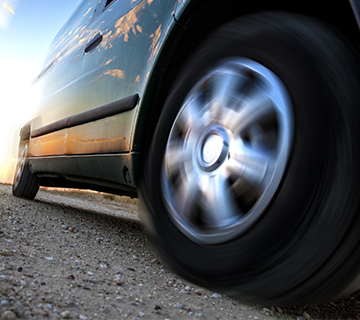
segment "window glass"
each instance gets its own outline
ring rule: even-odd
[[[111,3],[115,1],[113,0],[107,0],[105,6],[105,8],[111,4]]]
[[[72,15],[63,27],[55,38],[54,43],[63,37],[66,37],[66,35],[79,34],[83,29],[85,27],[92,21],[95,8],[98,0],[82,0]]]

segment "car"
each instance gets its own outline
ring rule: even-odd
[[[32,90],[40,96],[34,118],[21,127],[17,167],[13,185],[14,196],[33,200],[40,186],[82,188],[139,198],[142,220],[162,262],[179,275],[200,285],[245,301],[284,305],[320,303],[342,297],[359,289],[360,261],[360,126],[359,1],[322,1],[202,0],[83,0],[52,42],[41,72],[32,84]]]

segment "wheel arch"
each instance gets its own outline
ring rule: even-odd
[[[32,129],[39,121],[40,119],[41,118],[37,117],[29,121],[24,124],[16,131],[15,136],[14,146],[15,146],[17,151],[19,151],[19,147],[20,149],[24,146],[26,142],[30,143],[30,137]]]
[[[176,6],[174,12],[175,24],[162,49],[152,69],[152,75],[149,79],[145,93],[143,97],[136,125],[132,150],[141,156],[134,157],[133,164],[134,181],[139,185],[146,155],[151,141],[164,103],[178,73],[199,44],[204,39],[217,27],[229,21],[245,15],[263,11],[277,10],[303,14],[317,18],[333,25],[355,43],[360,43],[360,34],[357,19],[360,8],[360,1],[354,0],[345,1],[337,0],[331,4],[324,0],[295,0],[291,1],[283,0],[224,0],[220,1],[216,0],[188,0],[182,7]]]
[[[22,149],[30,138],[31,128],[31,123],[26,123],[16,130],[14,137],[12,148],[12,153],[15,159],[19,156]]]
[[[11,153],[16,162],[16,160],[19,156],[26,143],[30,143],[30,139],[31,131],[34,125],[34,122],[38,121],[38,118],[35,118],[26,123],[21,126],[15,131],[13,140]],[[12,175],[15,173],[13,172],[10,174]]]
[[[31,125],[29,123],[25,124],[25,125],[21,127],[19,135],[20,137],[20,141],[26,140],[29,139],[31,131]]]

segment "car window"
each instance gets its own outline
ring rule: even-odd
[[[60,38],[67,34],[71,33],[75,33],[85,27],[91,22],[93,18],[93,14],[97,4],[98,0],[82,0],[73,14],[65,24],[53,41],[53,43],[57,42]]]
[[[93,21],[95,13],[99,0],[81,0],[78,6],[63,27],[56,36],[52,42],[46,59],[44,65],[45,67],[53,63],[55,59],[59,57],[63,54],[63,50],[69,47],[73,42],[78,41],[84,34],[86,27]]]
[[[105,6],[105,8],[109,6],[109,5],[115,1],[116,0],[107,0]]]

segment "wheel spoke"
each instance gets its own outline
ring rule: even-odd
[[[186,145],[183,140],[179,141],[172,141],[168,146],[166,150],[165,157],[165,164],[166,172],[168,176],[171,176],[180,170],[184,165],[186,163],[191,160],[192,154],[192,153],[190,146],[186,147]]]
[[[228,172],[234,177],[243,179],[256,188],[263,191],[265,187],[265,177],[273,158],[272,153],[265,150],[257,150],[247,146],[243,146],[234,152],[231,152],[231,157],[227,165]]]
[[[227,125],[230,130],[236,135],[247,129],[251,126],[258,123],[264,121],[269,118],[273,115],[275,111],[273,107],[273,104],[269,97],[260,90],[256,89],[257,90],[253,90],[251,95],[243,98],[243,104],[237,112],[233,112],[231,116],[227,118]]]
[[[176,124],[177,124],[180,131],[187,133],[192,132],[196,134],[200,131],[206,120],[204,116],[203,103],[201,100],[201,94],[197,93],[188,101],[185,107],[180,114]]]
[[[234,102],[237,103],[238,98],[239,94],[238,90],[245,81],[246,79],[239,77],[239,75],[234,73],[226,73],[222,75],[213,76],[212,81],[211,96],[210,100],[209,109],[212,120],[217,121],[226,121],[232,108],[233,108]]]
[[[228,225],[241,215],[240,211],[235,202],[235,200],[230,187],[227,181],[222,174],[218,174],[220,175],[213,176],[209,178],[208,183],[206,190],[204,194],[204,202],[203,204],[205,213],[204,216],[205,223],[209,226],[214,227],[222,227]]]
[[[176,191],[177,201],[177,211],[181,217],[190,220],[193,218],[194,208],[199,201],[200,193],[199,181],[199,177],[192,171],[191,174],[187,176],[182,177],[180,184]]]

